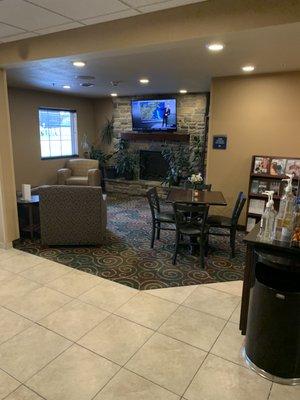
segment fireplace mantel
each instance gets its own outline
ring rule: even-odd
[[[125,133],[121,133],[121,138],[126,140],[135,142],[142,141],[157,141],[162,142],[166,141],[171,142],[182,142],[189,143],[190,139],[190,135],[188,134],[179,133],[165,132],[146,133],[128,132],[123,132]]]

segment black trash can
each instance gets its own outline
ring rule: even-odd
[[[247,364],[262,376],[284,384],[300,384],[300,259],[298,264],[286,258],[276,257],[264,254],[259,254],[255,270],[255,283],[250,293],[250,298],[245,346],[245,356]]]

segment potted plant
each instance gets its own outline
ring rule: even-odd
[[[101,134],[102,132],[101,139],[102,143],[106,144],[107,145],[111,145],[113,141],[114,137],[114,123],[113,119],[106,118],[106,122],[102,129]]]
[[[119,175],[127,180],[132,180],[135,178],[137,166],[138,162],[137,155],[129,150],[129,142],[121,138],[117,145],[116,160],[116,170]]]
[[[202,162],[204,158],[203,155],[203,141],[202,137],[195,137],[193,141],[190,145],[171,145],[165,144],[162,153],[163,156],[168,163],[169,166],[168,171],[163,183],[169,186],[179,186],[182,181],[186,181],[190,175],[204,168],[203,167]]]
[[[176,146],[171,146],[165,145],[163,151],[162,149],[162,154],[165,159],[168,163],[169,166],[168,170],[167,175],[163,182],[169,186],[179,186],[181,180],[189,175],[190,171],[190,155],[189,146],[184,146],[180,144]]]

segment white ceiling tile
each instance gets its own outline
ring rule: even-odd
[[[21,0],[2,0],[0,3],[0,22],[8,23],[15,26],[28,30],[36,30],[44,28],[55,25],[63,24],[71,21],[63,16],[58,15],[39,7]]]
[[[166,0],[126,0],[126,2],[129,6],[136,7],[140,7],[157,3],[162,3]]]
[[[57,26],[50,27],[38,30],[36,30],[37,33],[42,34],[48,34],[66,30],[82,27],[84,25],[79,22],[72,22],[70,23]]]
[[[7,36],[8,36],[24,32],[23,30],[18,28],[12,27],[8,25],[1,23],[0,24],[0,38]]]
[[[148,4],[150,5],[144,5],[136,6],[139,10],[146,13],[175,7],[182,6],[195,3],[199,3],[208,0],[168,0],[166,1],[161,2],[153,1],[149,1]],[[141,2],[142,3],[146,2],[143,0],[129,0],[137,3]]]
[[[110,14],[105,15],[87,19],[82,21],[80,21],[87,25],[100,23],[129,17],[134,16],[140,14],[136,11],[131,9],[131,10],[124,11],[116,13]]]
[[[73,19],[79,20],[89,18],[95,17],[100,15],[112,13],[128,9],[130,8],[118,0],[29,0],[34,4],[42,6],[50,10],[61,14]]]
[[[10,42],[25,39],[36,36],[38,36],[38,34],[34,33],[26,32],[28,33],[23,33],[15,35],[14,35],[0,39],[4,42]]]

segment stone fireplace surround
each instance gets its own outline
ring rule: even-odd
[[[189,136],[189,139],[179,141],[187,145],[193,141],[196,136],[201,136],[206,144],[207,128],[207,120],[209,104],[209,93],[195,93],[185,95],[163,95],[136,97],[118,97],[114,99],[113,117],[114,121],[114,130],[116,137],[122,137],[125,132],[125,138],[127,133],[132,131],[131,106],[131,100],[139,98],[176,98],[177,102],[177,132],[168,135],[167,143],[171,145],[177,143],[176,134],[185,135]],[[165,190],[161,183],[162,179],[157,180],[146,180],[140,179],[133,181],[125,181],[122,179],[106,179],[106,190],[109,191],[136,194],[145,194],[149,187],[156,186],[159,190],[160,194],[164,194]],[[155,133],[145,134],[145,141],[143,138],[143,133],[138,133],[138,140],[129,140],[130,144],[130,149],[137,152],[145,151],[158,153],[162,151],[164,141],[157,140]],[[148,139],[153,135],[153,140]]]

